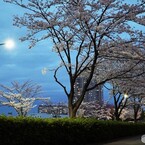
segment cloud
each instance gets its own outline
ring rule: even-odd
[[[12,63],[8,64],[5,64],[4,67],[11,68],[17,67],[16,66],[16,64],[12,64],[14,63],[10,64]]]

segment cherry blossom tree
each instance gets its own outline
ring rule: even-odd
[[[60,63],[58,67],[54,69],[54,77],[56,82],[62,87],[68,98],[69,116],[74,118],[78,109],[84,98],[86,92],[97,87],[97,86],[115,78],[120,78],[124,77],[124,74],[128,74],[127,77],[134,77],[145,72],[143,67],[139,72],[136,68],[144,59],[145,53],[144,48],[145,36],[144,32],[136,27],[136,24],[144,27],[145,23],[144,21],[145,3],[143,0],[139,0],[134,4],[129,4],[124,1],[114,0],[50,0],[3,0],[6,2],[14,4],[26,9],[26,13],[22,16],[15,16],[14,23],[17,27],[26,27],[28,30],[28,34],[20,40],[24,41],[29,40],[30,42],[30,48],[34,47],[40,40],[51,40],[53,43],[53,49],[58,55],[60,59]],[[77,78],[82,75],[85,75],[86,79],[85,85],[80,93],[80,97],[75,100],[75,94],[74,87]],[[69,86],[64,85],[58,76],[58,74],[61,69],[65,70],[69,78]],[[95,78],[97,82],[94,86],[89,87],[90,81]],[[137,71],[130,76],[130,71],[132,70]],[[46,68],[43,72],[44,74],[47,70]]]
[[[0,85],[1,88],[0,93],[0,105],[2,106],[4,105],[12,107],[15,109],[19,116],[26,116],[29,111],[36,106],[34,103],[37,100],[43,100],[47,98],[37,97],[39,94],[41,90],[41,86],[40,86],[36,84],[31,82],[32,81],[27,81],[22,84],[19,83],[15,81],[11,83],[13,85],[10,87],[4,85]]]
[[[106,87],[104,84],[104,87],[108,89],[110,96],[111,100],[113,97],[113,103],[114,109],[113,114],[112,116],[113,120],[117,120],[118,122],[120,120],[120,116],[122,113],[123,109],[127,106],[128,98],[129,98],[127,94],[128,92],[127,88],[123,86],[120,84],[118,84],[123,82],[119,80],[111,80],[110,83],[111,87]]]
[[[131,118],[136,122],[139,116],[140,112],[142,112],[142,108],[144,107],[145,101],[145,88],[144,75],[142,75],[134,78],[118,80],[114,80],[110,81],[111,86],[110,88],[106,88],[110,91],[110,96],[113,97],[114,105],[114,116],[116,120],[119,120],[124,117],[120,117],[125,115],[122,114],[126,114],[124,118],[126,118],[128,113],[126,113],[124,113],[129,111],[127,110],[132,110],[132,114],[133,114]],[[129,115],[128,118],[130,118]],[[125,112],[124,110],[125,108]]]
[[[130,104],[129,107],[130,105],[130,107],[133,111],[133,117],[132,117],[135,123],[136,122],[137,122],[138,119],[142,117],[141,116],[143,110],[142,106],[143,108],[143,103],[144,97],[142,96],[132,96],[132,98],[131,96],[129,100]]]
[[[140,120],[142,112],[142,109],[137,109],[139,110],[135,113],[133,108],[127,108],[129,107],[125,108],[124,108],[120,116],[120,119],[123,121],[132,121],[137,122],[137,120]]]
[[[128,104],[128,108],[132,110],[133,114],[133,117],[132,117],[134,121],[134,122],[138,122],[137,121],[141,116],[141,114],[143,110],[145,103],[145,86],[144,75],[140,76],[136,78],[128,79],[130,80],[126,81],[126,88],[129,88],[130,89],[129,92],[128,91],[130,97],[129,98],[127,104]]]
[[[82,103],[79,108],[77,112],[77,116],[80,117],[91,118],[95,118],[99,120],[110,120],[112,119],[111,108],[107,107],[107,104],[103,103],[105,104],[100,104],[96,101],[91,101],[93,102],[82,102]]]

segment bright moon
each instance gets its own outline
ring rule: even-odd
[[[11,39],[9,39],[5,41],[5,47],[10,50],[14,48],[15,46],[15,42]]]

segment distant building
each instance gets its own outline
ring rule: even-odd
[[[94,89],[87,92],[86,93],[85,97],[83,101],[85,102],[98,101],[100,103],[104,102],[103,101],[103,92],[102,85],[99,86]],[[75,92],[75,97],[78,98],[79,98],[79,97],[81,94],[83,87],[84,86],[86,82],[86,78],[84,77],[78,77],[74,86]],[[96,80],[92,80],[89,86],[90,87],[94,86],[96,84]]]
[[[68,113],[68,109],[67,105],[63,104],[59,104],[55,105],[51,104],[52,105],[47,105],[41,104],[43,105],[39,105],[38,108],[38,113],[44,113],[58,115],[67,115]]]

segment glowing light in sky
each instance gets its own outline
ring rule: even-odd
[[[127,99],[128,98],[128,94],[124,94],[124,98]]]
[[[11,39],[7,39],[9,40],[6,40],[4,44],[6,49],[10,50],[14,48],[15,46],[15,42]]]

